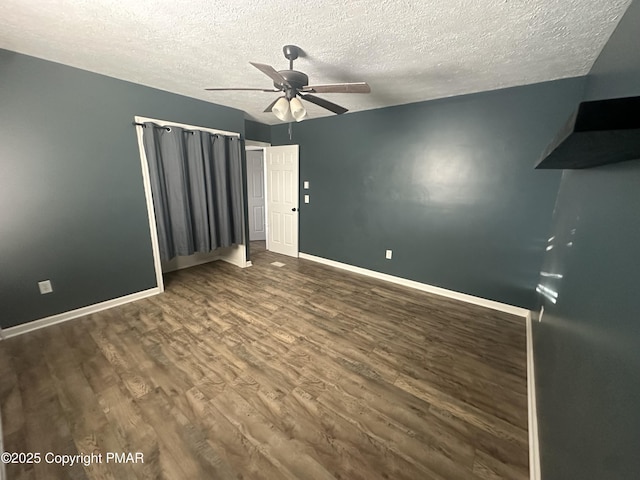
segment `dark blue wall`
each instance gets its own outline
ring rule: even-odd
[[[293,139],[289,141],[287,125],[274,126],[271,133],[273,144],[296,143],[300,145],[300,180],[312,183],[309,191],[300,190],[301,195],[310,194],[311,204],[300,206],[300,251],[318,256],[521,307],[532,307],[535,302],[535,289],[560,178],[558,171],[535,171],[533,166],[543,150],[576,107],[583,95],[584,79],[578,78],[312,120],[293,125]],[[385,249],[393,249],[393,260],[384,260]]]
[[[161,91],[0,49],[0,326],[6,327],[156,287],[138,147],[132,120],[138,115],[244,133],[244,112]],[[37,281],[52,280],[54,293],[40,296]]]
[[[268,125],[253,121],[249,120],[245,120],[245,138],[248,140],[252,140],[264,142],[269,143],[271,142],[271,127]]]
[[[534,322],[534,344],[542,473],[544,480],[628,480],[640,478],[640,274],[640,159],[605,167],[564,172],[555,209],[553,228],[549,235],[553,247],[546,256],[540,283],[552,297],[557,293],[557,303],[541,298],[545,308],[541,323]],[[636,0],[629,9],[595,64],[589,77],[586,91],[588,100],[640,95],[640,3]]]

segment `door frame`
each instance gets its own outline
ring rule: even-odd
[[[264,221],[265,227],[265,241],[266,249],[269,250],[269,234],[268,211],[268,206],[266,184],[266,149],[272,146],[271,143],[245,139],[245,151],[262,151],[263,175],[263,186],[265,205],[264,213],[265,217]],[[245,200],[248,206],[248,184],[245,189],[247,198]],[[246,167],[246,155],[245,157],[245,169]],[[250,240],[248,240],[247,244],[250,244]]]
[[[296,178],[294,179],[294,183],[297,187],[296,200],[295,198],[296,207],[295,207],[297,219],[296,224],[296,230],[295,234],[296,238],[296,252],[295,256],[292,255],[293,258],[298,258],[300,253],[299,239],[300,221],[300,217],[299,213],[300,207],[300,162],[299,153],[300,149],[298,144],[290,144],[286,145],[271,146],[273,148],[290,147],[294,146],[297,147],[296,170]],[[266,194],[265,197],[265,201],[267,206],[265,214],[268,215],[269,196],[268,179],[268,156],[270,147],[266,147],[264,151],[265,189]],[[269,243],[269,232],[267,229],[267,250],[271,250]]]
[[[268,251],[270,250],[269,237],[270,239],[269,230],[270,229],[269,220],[267,178],[267,149],[273,146],[272,143],[245,139],[245,150],[262,150],[263,162],[263,169],[264,173],[263,180],[263,184],[265,196],[265,229],[266,239],[265,244]],[[300,160],[298,155],[298,176],[295,180],[299,187],[300,183],[300,177],[299,164]],[[298,230],[296,234],[298,237],[298,255],[299,253],[299,217],[298,220]],[[245,201],[248,205],[248,188],[245,188],[246,196]],[[298,205],[300,202],[300,192],[298,192]],[[247,241],[247,245],[249,245],[251,241]],[[248,257],[250,260],[250,253],[248,253]],[[245,159],[245,169],[246,167],[246,157]],[[300,210],[298,206],[298,215]]]
[[[249,194],[253,191],[250,187],[249,169],[248,152],[259,152],[259,158],[258,163],[260,163],[263,170],[263,174],[261,180],[263,182],[262,189],[262,196],[263,218],[265,215],[266,203],[266,195],[264,185],[264,179],[265,154],[264,149],[251,147],[247,148],[245,146],[245,152],[247,155],[246,161],[247,175],[247,183],[246,187],[247,193],[247,206],[249,210],[248,217],[249,222],[248,235],[249,241],[252,241],[250,237],[252,233],[251,224],[251,219],[252,215],[250,209]],[[266,222],[264,217],[262,223],[266,242]]]

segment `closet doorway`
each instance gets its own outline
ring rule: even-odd
[[[224,131],[220,130],[139,116],[134,116],[134,123],[136,128],[142,172],[149,222],[151,240],[157,284],[160,292],[164,291],[163,273],[214,261],[221,260],[243,268],[250,264],[247,260],[246,233],[242,244],[235,244],[229,247],[222,247],[208,253],[197,253],[187,256],[177,256],[167,261],[161,260],[157,226],[151,184],[149,164],[144,145],[142,123],[151,122],[158,126],[168,128],[177,127],[189,130],[200,130],[214,134],[239,137],[239,133]]]

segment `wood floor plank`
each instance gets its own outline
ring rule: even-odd
[[[145,463],[75,465],[71,468],[53,464],[8,465],[9,478],[40,479],[310,479],[431,479],[436,480],[525,479],[528,473],[525,330],[523,319],[505,314],[264,250],[264,243],[251,243],[253,267],[243,270],[220,261],[166,274],[163,294],[0,342],[0,408],[3,420],[5,449],[9,451],[49,451],[69,454],[99,452],[142,452]]]
[[[478,450],[475,459],[473,469],[474,472],[479,478],[487,480],[496,480],[504,478],[507,478],[515,480],[529,480],[529,472],[525,470],[516,468],[512,465],[508,465],[479,450]]]
[[[77,352],[66,340],[59,327],[54,327],[49,330],[49,339],[44,351],[52,382],[77,451],[82,454],[99,452],[106,456],[106,452],[120,452],[122,447],[118,442],[112,428],[104,414],[97,396],[82,371],[82,364]],[[84,466],[86,473],[93,478],[115,479],[122,478],[139,478],[131,465],[118,463],[108,464],[104,461]],[[55,452],[61,447],[55,447],[48,451]],[[73,468],[80,468],[81,464],[75,464]],[[62,469],[68,470],[69,466]]]
[[[183,408],[187,415],[191,414],[194,420],[202,423],[208,431],[209,441],[220,453],[231,469],[241,473],[237,474],[238,478],[243,477],[249,479],[263,479],[280,478],[282,474],[276,465],[270,462],[262,452],[261,446],[252,444],[215,406],[215,402],[210,399],[195,386],[187,392],[186,401],[188,408]]]
[[[50,369],[46,361],[45,342],[41,335],[35,335],[16,348],[38,348],[37,354],[32,357],[32,361],[16,366],[24,411],[25,425],[24,430],[27,449],[23,450],[10,450],[40,453],[43,458],[47,452],[53,452],[61,454],[74,455],[78,453],[71,430],[59,399],[55,384],[50,374]],[[45,479],[86,478],[84,471],[78,464],[68,468],[56,464],[46,465],[43,459],[41,463],[33,465],[34,478]],[[43,429],[44,424],[47,428]]]

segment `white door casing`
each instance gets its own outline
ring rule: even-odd
[[[266,240],[265,215],[264,173],[264,154],[262,150],[254,150],[246,152],[247,166],[247,186],[249,225],[249,238],[251,241],[256,240]]]
[[[266,187],[268,220],[267,237],[267,249],[274,252],[298,258],[298,205],[299,183],[299,145],[288,145],[286,146],[269,147],[265,149],[266,159]]]

